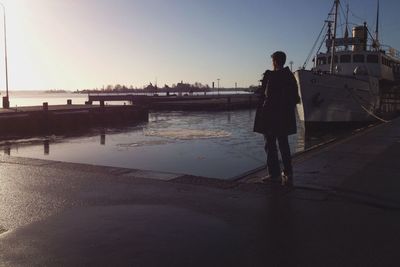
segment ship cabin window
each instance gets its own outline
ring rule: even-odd
[[[379,61],[378,55],[367,55],[367,63],[378,63]]]
[[[364,55],[362,54],[354,54],[353,57],[353,62],[356,63],[364,63],[365,59],[364,60]]]
[[[334,63],[338,63],[338,56],[334,56]],[[329,56],[328,59],[328,64],[331,64],[331,56]]]
[[[323,65],[327,64],[327,58],[325,57],[318,57],[317,60],[317,65]]]
[[[343,63],[350,63],[351,61],[351,55],[341,55],[340,58],[340,62]]]
[[[385,66],[391,67],[393,64],[394,63],[387,58],[386,57],[382,57],[382,64],[387,65]]]

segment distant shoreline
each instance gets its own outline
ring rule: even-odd
[[[70,91],[59,89],[54,89],[50,90],[45,90],[44,93],[70,93]]]
[[[93,89],[71,90],[56,89],[46,90],[21,90],[15,89],[9,91],[9,94],[18,93],[18,94],[25,93],[32,93],[61,94],[77,94],[100,93],[147,93],[151,94],[160,93],[164,93],[168,92],[173,93],[177,93],[181,92],[184,93],[188,93],[190,90],[178,90],[171,88],[168,90],[161,88],[157,90],[134,89],[122,90],[111,90]],[[224,88],[216,89],[218,88],[210,89],[204,90],[193,90],[191,91],[195,93],[214,92],[251,92],[254,90],[251,88]],[[0,91],[0,96],[3,96],[7,93],[4,91]]]

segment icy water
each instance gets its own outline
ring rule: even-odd
[[[68,92],[64,93],[46,93],[42,91],[9,91],[10,103],[10,107],[33,106],[40,106],[44,103],[42,102],[46,102],[50,105],[54,105],[67,104],[67,99],[72,99],[73,104],[84,104],[88,100],[88,96],[85,94],[77,94]],[[5,96],[5,92],[1,92],[1,96]]]
[[[0,142],[0,151],[7,155],[59,161],[138,169],[188,174],[225,179],[230,179],[261,166],[265,165],[264,141],[262,135],[252,132],[255,110],[242,110],[240,111],[210,112],[160,112],[150,113],[149,122],[117,129],[113,128],[93,129],[89,132],[77,134],[73,136],[43,136],[27,139],[6,141]],[[87,99],[87,95],[83,94],[63,93],[25,92],[10,92],[10,107],[40,105],[45,101],[50,105],[65,104],[68,99],[72,99],[73,104],[83,104]],[[301,127],[298,135],[290,136],[290,142],[293,154],[304,149],[304,140]]]
[[[232,178],[261,166],[265,165],[264,141],[262,135],[252,132],[255,110],[242,110],[240,111],[212,112],[156,112],[150,114],[149,122],[133,126],[116,129],[95,129],[90,132],[80,136],[51,136],[0,143],[5,155],[70,162],[168,172],[187,174],[226,179]],[[289,136],[293,154],[304,149],[304,143],[301,132],[297,135]]]
[[[150,113],[149,122],[121,128],[104,128],[92,129],[84,133],[76,133],[72,136],[42,136],[21,140],[0,141],[0,153],[7,155],[59,161],[138,169],[196,175],[224,179],[230,179],[254,169],[265,165],[264,141],[262,135],[252,132],[255,110],[241,110],[239,111],[209,112],[160,112]],[[87,99],[87,95],[70,93],[10,92],[10,99],[11,107],[39,105],[46,101],[50,105],[65,104],[68,98],[75,104],[83,104]],[[353,129],[330,129],[324,133],[309,133],[306,138],[303,125],[298,122],[298,133],[289,138],[292,153],[300,152],[313,145],[349,135]]]

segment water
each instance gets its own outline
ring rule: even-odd
[[[42,136],[25,139],[6,141],[0,142],[0,147],[5,155],[78,163],[179,173],[211,177],[223,179],[228,179],[264,165],[265,164],[264,141],[262,135],[252,132],[255,110],[243,110],[241,111],[209,112],[156,112],[150,114],[149,122],[133,126],[116,129],[93,129],[88,132],[69,136]],[[88,96],[84,94],[62,93],[24,92],[12,91],[10,95],[10,107],[23,106],[42,105],[43,101],[51,105],[66,104],[67,99],[72,99],[73,104],[84,104]],[[303,134],[290,136],[290,143],[293,153],[298,152],[304,149],[304,139]]]
[[[73,104],[84,104],[88,100],[88,96],[85,94],[77,94],[68,92],[66,93],[45,93],[41,91],[10,91],[9,94],[10,103],[10,107],[33,106],[41,106],[44,102],[48,102],[49,105],[56,105],[67,104],[67,99],[72,99]],[[1,92],[1,96],[5,96],[5,92]]]
[[[156,112],[150,114],[149,122],[119,129],[94,129],[90,132],[80,136],[55,136],[39,137],[26,140],[18,140],[0,143],[0,148],[8,155],[41,159],[119,167],[187,174],[225,179],[229,179],[259,167],[265,165],[264,141],[262,135],[252,132],[255,110],[242,110],[240,111],[210,112]],[[290,136],[290,144],[293,152],[298,152],[304,149],[304,141],[301,134]]]

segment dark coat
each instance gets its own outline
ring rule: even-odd
[[[257,109],[254,127],[254,131],[259,133],[280,136],[295,134],[297,131],[295,111],[296,104],[300,103],[297,84],[293,74],[288,67],[275,71],[265,71],[262,82],[260,98],[260,103]]]

